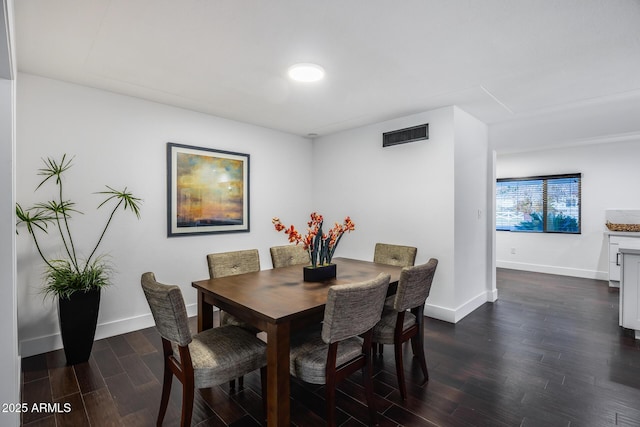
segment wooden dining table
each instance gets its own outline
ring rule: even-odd
[[[333,285],[358,282],[374,278],[381,273],[387,273],[391,276],[390,289],[394,289],[400,277],[401,267],[345,258],[334,258],[333,262],[337,265],[337,277],[324,282],[304,282],[302,269],[300,265],[192,282],[192,286],[198,290],[198,331],[202,331],[213,327],[213,314],[214,306],[231,314],[265,332],[267,336],[267,420],[269,426],[290,426],[290,385],[289,368],[290,334],[307,326],[322,321],[329,287]]]

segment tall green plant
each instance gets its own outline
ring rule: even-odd
[[[98,208],[112,203],[113,207],[95,245],[86,260],[79,257],[71,230],[70,223],[72,213],[82,213],[75,209],[75,203],[65,199],[63,195],[63,175],[72,165],[73,158],[69,159],[65,153],[60,161],[49,158],[43,160],[45,167],[38,170],[38,175],[44,177],[36,188],[36,191],[49,181],[53,181],[57,189],[57,198],[43,203],[38,203],[26,210],[16,202],[17,225],[23,224],[32,237],[38,253],[46,265],[46,281],[44,289],[45,294],[68,299],[72,293],[80,291],[84,292],[106,286],[110,283],[109,279],[110,267],[102,256],[96,256],[96,252],[114,218],[115,213],[120,209],[132,211],[140,219],[140,200],[125,188],[121,192],[106,185],[107,191],[97,192],[106,196]],[[38,238],[39,233],[48,233],[50,225],[57,230],[66,257],[62,259],[48,258],[43,251]]]

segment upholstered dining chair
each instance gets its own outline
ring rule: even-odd
[[[381,243],[376,243],[374,251],[374,262],[379,263],[396,266],[406,267],[414,265],[417,252],[417,248],[415,247]]]
[[[207,261],[211,279],[260,271],[260,266],[259,253],[257,249],[244,250],[207,254]],[[220,311],[220,325],[231,324],[242,327],[256,333],[259,331],[250,325],[225,312]]]
[[[174,374],[182,384],[182,406],[180,427],[190,426],[192,414],[195,388],[207,388],[227,382],[257,369],[261,370],[263,406],[266,414],[266,344],[251,333],[237,326],[230,325],[209,329],[194,335],[190,333],[185,303],[179,286],[162,284],[157,282],[153,273],[147,272],[142,275],[141,284],[162,341],[164,360],[164,369],[161,402],[156,425],[161,426],[167,409]]]
[[[376,243],[374,251],[374,262],[388,265],[404,267],[414,266],[417,252],[417,248],[410,246],[381,243]],[[374,354],[376,353],[383,354],[384,345],[380,343],[374,346]],[[390,295],[385,302],[385,306],[393,306],[394,295]]]
[[[296,245],[285,245],[283,246],[279,246],[271,247],[270,250],[273,268],[278,268],[296,265],[308,265],[311,263],[308,251],[304,250],[302,246]]]
[[[396,293],[392,305],[385,304],[384,310],[381,319],[373,330],[373,343],[394,345],[396,369],[401,397],[405,401],[407,396],[404,374],[402,347],[404,342],[411,340],[413,354],[419,361],[426,382],[429,378],[424,351],[424,310],[425,302],[428,297],[438,262],[436,258],[431,258],[426,264],[403,268],[400,277]]]
[[[380,320],[385,298],[390,279],[390,275],[380,274],[377,278],[362,282],[336,285],[329,288],[322,329],[305,334],[294,335],[291,339],[290,362],[290,373],[303,381],[314,384],[325,384],[327,423],[330,427],[336,425],[335,406],[336,385],[345,378],[358,370],[363,368],[363,378],[368,406],[372,425],[377,421],[377,415],[373,400],[373,384],[371,366],[372,327]]]
[[[207,254],[207,260],[210,277],[210,279],[260,271],[260,264],[259,253],[257,249],[244,250]],[[255,334],[260,332],[258,329],[228,313],[220,310],[220,325],[235,325],[247,330]],[[240,390],[243,386],[243,378],[239,376],[238,381]],[[230,381],[230,388],[235,390],[235,380]]]

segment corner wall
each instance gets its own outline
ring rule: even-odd
[[[604,212],[608,209],[640,209],[640,193],[637,189],[637,184],[640,180],[640,169],[637,164],[640,157],[640,138],[633,141],[588,145],[557,149],[498,155],[497,160],[497,177],[501,178],[582,172],[582,231],[581,235],[505,232],[496,232],[496,258],[498,267],[604,280],[608,280],[608,252]],[[510,253],[513,247],[515,254]]]
[[[0,194],[2,198],[0,213],[0,288],[2,296],[0,300],[0,343],[0,359],[2,363],[0,370],[0,404],[20,404],[20,389],[21,363],[18,344],[18,330],[16,284],[15,181],[15,63],[13,43],[13,0],[1,0],[0,5],[0,77],[0,129]],[[4,426],[18,426],[20,422],[20,415],[18,411],[2,410],[0,414],[0,424]]]
[[[272,268],[268,247],[284,244],[282,235],[273,230],[270,218],[285,212],[295,218],[306,218],[311,209],[311,142],[307,139],[263,128],[125,96],[26,74],[20,74],[17,87],[17,200],[26,207],[48,198],[44,188],[34,193],[40,177],[36,175],[44,157],[60,158],[64,152],[75,157],[65,184],[66,198],[73,200],[85,214],[74,217],[73,228],[78,247],[87,250],[96,242],[98,230],[105,224],[106,211],[95,210],[102,197],[93,193],[103,190],[105,185],[128,189],[143,200],[140,221],[128,212],[118,212],[98,252],[108,254],[114,265],[113,285],[103,292],[96,339],[154,325],[140,286],[140,274],[152,270],[160,281],[181,286],[190,314],[196,313],[196,292],[191,286],[192,281],[207,278],[206,253],[255,248],[259,249],[262,269]],[[166,223],[166,142],[173,142],[250,154],[250,233],[239,233],[167,238]],[[19,333],[23,357],[61,348],[56,307],[39,293],[42,282],[42,264],[27,233],[23,230],[17,238]],[[56,248],[43,241],[46,250],[55,255]]]
[[[313,143],[314,206],[329,222],[339,221],[349,214],[356,225],[356,231],[342,239],[336,255],[371,260],[376,242],[409,245],[418,247],[416,264],[424,263],[431,257],[438,258],[439,263],[425,312],[430,316],[454,323],[487,300],[487,243],[489,238],[484,215],[487,210],[487,149],[486,126],[455,107],[448,107],[317,138]],[[429,140],[382,148],[382,133],[417,125],[429,122]],[[458,246],[457,234],[467,247],[470,241],[463,236],[471,232],[473,252]],[[483,217],[478,221],[477,209],[483,210]]]
[[[493,230],[488,227],[488,219],[494,217],[492,205],[488,205],[489,177],[493,174],[489,172],[488,130],[487,125],[458,108],[454,108],[455,140],[455,278],[456,287],[455,309],[451,314],[456,322],[487,301],[495,301],[497,292],[487,277],[491,265],[489,261],[489,243]]]

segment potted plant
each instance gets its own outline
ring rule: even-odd
[[[98,248],[116,213],[120,208],[131,211],[140,219],[140,199],[135,197],[125,188],[120,192],[107,185],[107,190],[97,193],[106,196],[97,208],[111,204],[113,205],[105,225],[88,257],[82,258],[76,247],[70,227],[73,213],[80,213],[73,202],[63,197],[63,175],[72,165],[72,160],[65,154],[59,162],[49,157],[44,161],[45,167],[38,172],[43,178],[36,190],[52,180],[57,188],[55,199],[37,204],[25,210],[16,202],[17,225],[23,224],[32,238],[38,253],[45,264],[45,282],[43,290],[44,294],[58,299],[58,307],[60,328],[67,364],[86,362],[90,356],[95,334],[100,301],[100,290],[110,284],[110,265],[104,257],[96,254]],[[61,245],[62,256],[49,257],[45,255],[40,244],[39,235],[48,233],[50,227],[55,228]]]
[[[350,232],[355,230],[355,225],[348,215],[342,224],[336,222],[332,228],[325,234],[322,229],[324,220],[322,215],[314,212],[310,215],[310,221],[306,224],[308,225],[307,234],[304,236],[297,231],[293,225],[289,227],[284,226],[278,217],[271,219],[274,226],[277,231],[284,231],[288,236],[289,243],[303,244],[303,248],[308,251],[311,261],[311,266],[305,266],[303,272],[305,281],[322,281],[336,277],[336,265],[331,262],[337,246],[345,232]]]

